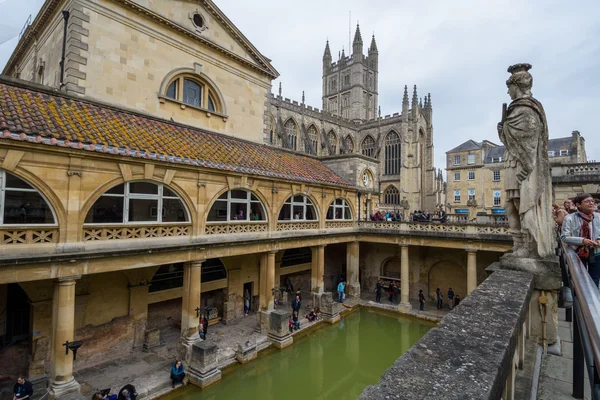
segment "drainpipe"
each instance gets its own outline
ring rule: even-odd
[[[66,46],[67,36],[68,22],[70,14],[69,11],[64,10],[62,11],[64,22],[64,28],[62,48],[62,54],[60,64],[60,90],[65,86],[64,80],[65,64],[65,58]]]

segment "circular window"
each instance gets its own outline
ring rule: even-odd
[[[204,26],[204,22],[202,16],[199,14],[197,13],[193,15],[193,23],[194,23],[196,27],[201,28]]]

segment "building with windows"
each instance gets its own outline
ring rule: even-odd
[[[468,203],[471,199],[471,206],[477,207],[477,212],[481,214],[504,216],[504,203],[505,199],[503,178],[504,174],[505,147],[486,140],[479,142],[469,140],[447,152],[447,205],[451,213],[468,216],[469,208]],[[573,131],[571,137],[549,139],[548,146],[549,161],[552,169],[557,171],[568,165],[587,162],[585,147],[585,140],[578,131]],[[560,202],[564,200],[562,195],[557,195],[556,200]]]
[[[363,52],[364,44],[360,29],[357,24],[351,55],[346,56],[343,50],[333,62],[330,44],[326,43],[323,60],[322,110],[305,104],[304,94],[300,102],[283,97],[280,84],[278,95],[269,95],[265,117],[264,143],[323,158],[332,169],[341,174],[349,168],[355,169],[366,161],[370,166],[359,175],[366,173],[374,176],[370,186],[359,185],[359,189],[363,194],[361,202],[361,216],[371,215],[376,208],[399,208],[401,200],[406,197],[412,209],[431,209],[444,202],[442,175],[433,166],[433,112],[431,94],[419,98],[416,85],[412,91],[412,98],[409,102],[409,89],[405,86],[401,112],[383,117],[379,114],[378,95],[379,91],[378,78],[379,53],[374,35],[365,56]]]

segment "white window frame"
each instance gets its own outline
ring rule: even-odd
[[[495,182],[499,182],[501,179],[501,174],[500,170],[494,170],[492,171],[493,177],[493,181]]]
[[[475,156],[477,155],[473,154],[468,154],[467,160],[467,164],[470,165],[475,164]]]
[[[213,203],[209,209],[209,216],[210,214],[210,210],[215,206],[217,202],[226,203],[227,217],[227,221],[209,221],[207,215],[207,223],[234,223],[267,222],[267,216],[265,210],[265,208],[259,198],[250,191],[242,189],[234,189],[227,191],[227,198],[223,199],[217,198]],[[239,220],[235,219],[236,215],[231,215],[231,204],[241,205],[245,205],[245,212],[246,220]],[[251,204],[259,204],[262,212],[262,219],[256,220],[250,220]],[[246,192],[246,199],[238,198],[232,198],[231,194],[233,190],[238,191]],[[252,200],[252,194],[256,199],[258,200]]]
[[[455,171],[457,172],[454,172],[454,177],[453,181],[455,182],[459,182],[460,181],[460,177],[461,173],[459,171]]]
[[[452,165],[460,165],[461,161],[461,157],[459,155],[455,155],[454,158],[454,164]]]
[[[468,180],[471,181],[475,180],[475,172],[474,170],[470,170],[469,172],[468,170]]]
[[[334,211],[332,213],[333,218],[327,218],[327,220],[352,220],[352,212],[350,206],[345,199],[341,198],[336,198],[330,205],[328,211],[330,210]],[[345,214],[346,206],[349,210],[350,215],[346,216]],[[339,214],[342,218],[335,218],[336,212],[338,212],[341,211]],[[341,204],[337,204],[339,200]]]
[[[548,157],[554,157],[555,153],[554,151],[548,151]]]
[[[317,210],[314,204],[311,199],[307,196],[303,194],[296,194],[287,199],[279,213],[279,215],[285,206],[290,207],[290,220],[282,219],[278,219],[278,221],[318,221],[318,217]],[[299,219],[294,219],[294,206],[298,207],[302,207],[302,214]],[[313,214],[315,217],[315,219],[306,219],[306,213],[307,207],[313,207]],[[301,202],[294,199],[297,196],[302,196],[303,200]]]
[[[567,156],[569,155],[569,151],[567,150],[560,150],[560,156]]]
[[[32,189],[12,188],[6,188],[6,171],[1,169],[0,170],[0,226],[58,226],[58,220],[55,212],[51,204],[45,196],[31,184],[25,180],[15,174],[11,174],[16,178],[23,181],[28,185],[32,187]],[[23,192],[38,193],[41,197],[46,203],[53,216],[54,223],[48,224],[41,224],[37,223],[33,224],[28,223],[10,224],[4,224],[4,218],[5,198],[6,192]]]
[[[138,180],[123,183],[124,187],[124,194],[103,193],[96,201],[96,202],[102,197],[115,197],[122,198],[124,202],[123,207],[123,222],[111,223],[84,223],[84,226],[96,226],[100,225],[104,226],[141,225],[178,225],[191,223],[191,216],[184,201],[177,195],[175,191],[167,187],[171,192],[175,193],[175,196],[167,196],[163,195],[165,184],[150,181]],[[157,200],[157,221],[141,221],[129,222],[129,199],[153,200]],[[163,212],[163,202],[164,198],[170,200],[175,199],[179,200],[183,206],[185,213],[186,221],[162,222]],[[130,183],[149,183],[158,186],[157,194],[130,193]],[[93,206],[86,212],[88,213],[92,210]]]
[[[495,195],[493,198],[493,206],[496,207],[500,207],[501,205],[501,196],[496,197]]]

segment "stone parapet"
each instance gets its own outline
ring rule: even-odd
[[[217,355],[217,348],[216,344],[205,341],[197,341],[192,346],[192,353],[189,371],[189,378],[191,383],[201,388],[204,388],[220,380],[221,378],[221,372],[218,368]]]
[[[293,339],[289,330],[288,320],[292,314],[288,311],[282,310],[274,310],[270,312],[269,319],[269,329],[268,338],[276,348],[285,348],[293,343]]]
[[[392,398],[403,399],[463,398],[468,399],[501,399],[506,384],[513,374],[513,360],[528,312],[533,288],[533,277],[530,273],[502,270],[494,273],[479,286],[452,311],[444,317],[437,328],[432,329],[394,363],[383,375],[379,382],[364,389],[359,399],[364,400]]]

